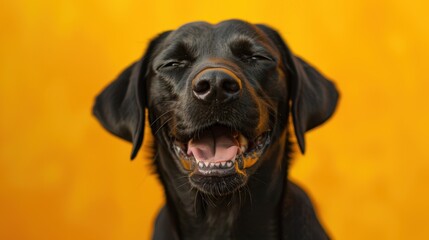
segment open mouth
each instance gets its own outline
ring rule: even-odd
[[[184,142],[174,140],[173,148],[180,160],[183,167],[187,170],[199,175],[210,176],[225,176],[237,173],[242,173],[244,169],[252,167],[258,160],[260,156],[264,151],[269,142],[269,130],[255,138],[250,140],[241,133],[225,126],[219,125],[214,125],[196,133],[194,137]]]

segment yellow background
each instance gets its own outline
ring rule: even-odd
[[[335,239],[429,239],[429,215],[429,153],[428,148],[429,124],[429,78],[428,69],[429,47],[428,1],[383,0],[265,1],[212,1],[62,0],[1,0],[0,7],[0,239],[149,239],[154,215],[163,203],[163,193],[155,177],[150,174],[150,160],[145,160],[142,151],[134,162],[128,161],[131,145],[112,136],[102,129],[90,113],[94,96],[126,66],[140,56],[149,40],[159,32],[177,27],[189,21],[204,20],[214,23],[228,18],[239,18],[254,22],[266,23],[278,29],[294,51],[315,65],[336,82],[343,96],[335,117],[322,127],[307,134],[308,154],[295,160],[291,170],[291,177],[303,186],[312,196],[324,225]]]

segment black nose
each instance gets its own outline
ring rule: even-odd
[[[230,71],[226,69],[220,68],[212,68],[201,71],[192,82],[192,88],[194,96],[199,99],[207,102],[211,102],[216,101],[220,103],[227,102],[231,100],[237,99],[240,94],[242,87],[240,79],[236,75]]]

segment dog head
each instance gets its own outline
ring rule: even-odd
[[[276,31],[264,25],[254,25],[238,20],[230,20],[213,25],[201,22],[187,24],[174,31],[162,33],[151,42],[142,58],[129,67],[97,97],[94,109],[94,114],[106,129],[117,136],[133,143],[131,158],[135,157],[143,141],[146,108],[149,114],[149,122],[157,143],[172,157],[160,159],[160,161],[170,161],[164,164],[187,176],[191,184],[200,191],[213,194],[224,195],[232,192],[246,184],[247,180],[265,161],[271,161],[263,156],[273,144],[279,144],[279,139],[286,130],[289,116],[291,112],[297,141],[301,151],[305,151],[304,133],[323,123],[333,114],[337,102],[338,96],[335,86],[312,67],[298,57],[294,56]]]

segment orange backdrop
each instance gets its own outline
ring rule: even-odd
[[[335,239],[429,239],[429,197],[429,154],[427,140],[429,133],[428,93],[429,23],[427,17],[428,1],[383,0],[265,1],[214,1],[76,0],[3,0],[0,6],[0,239],[149,239],[154,216],[163,203],[163,192],[149,168],[150,163],[141,152],[136,161],[128,161],[131,145],[108,134],[92,117],[90,111],[94,96],[126,66],[140,56],[151,37],[164,30],[173,29],[189,21],[204,20],[214,23],[227,18],[239,18],[254,22],[266,23],[278,29],[288,41],[291,48],[336,81],[342,93],[341,103],[336,115],[328,124],[307,135],[308,153],[295,159],[290,177],[303,185],[313,197],[322,221]]]

